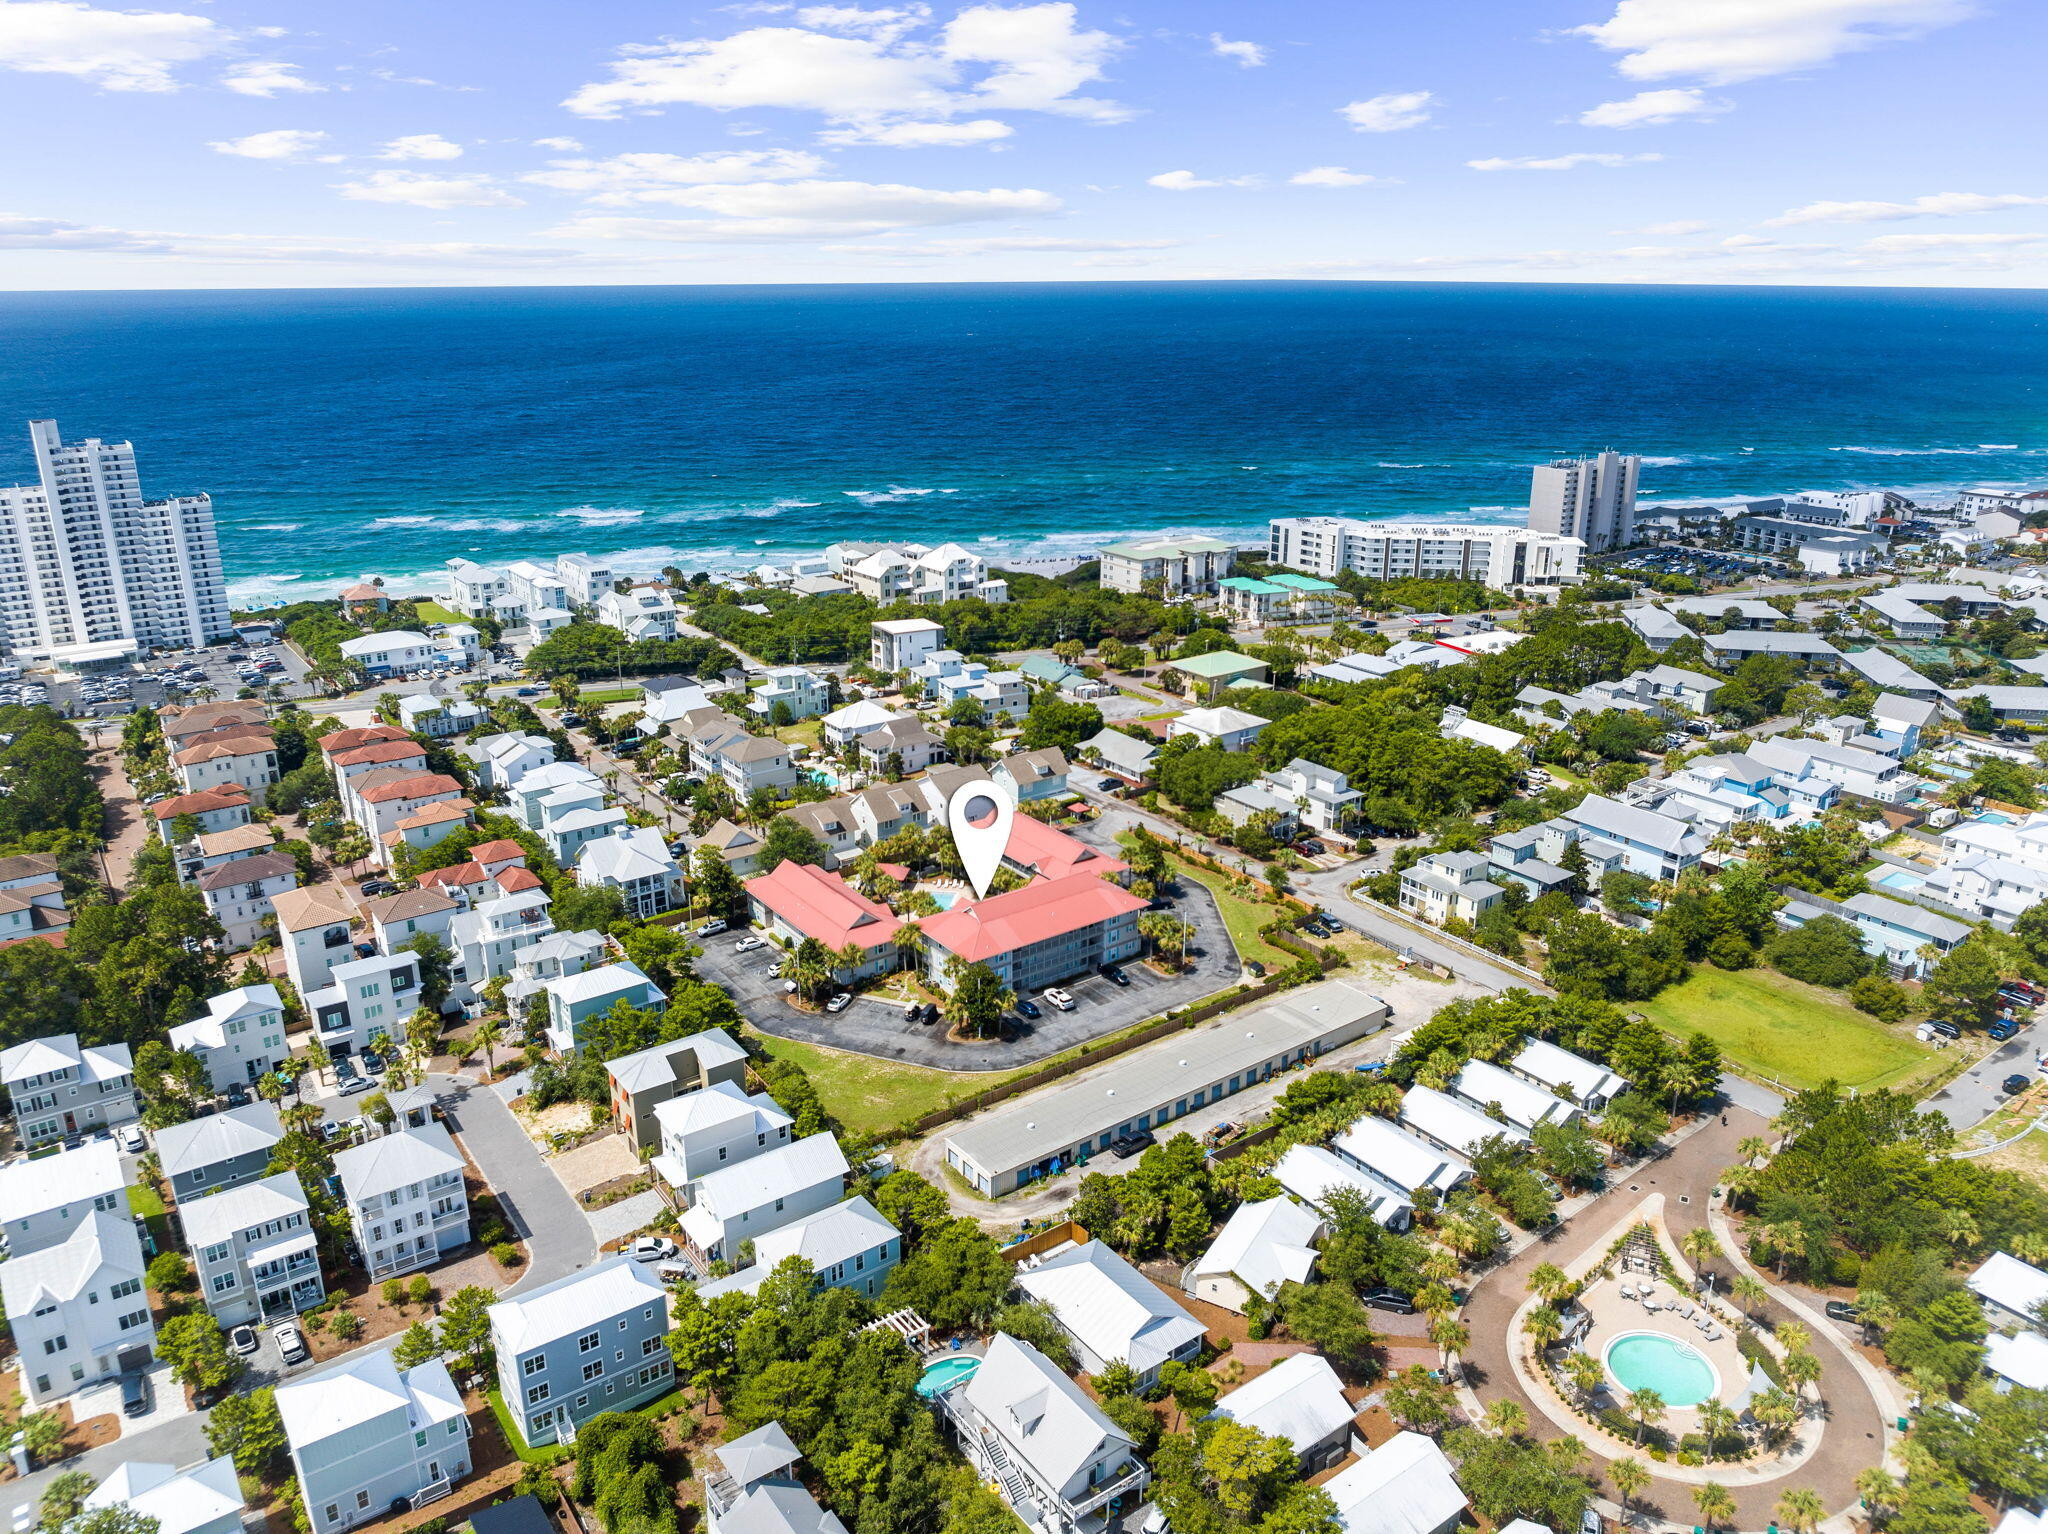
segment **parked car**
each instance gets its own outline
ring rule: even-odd
[[[137,1371],[124,1374],[121,1378],[122,1398],[122,1409],[125,1416],[134,1417],[145,1415],[151,1409],[151,1392],[147,1376]]]
[[[905,1007],[903,1013],[903,1020],[915,1023],[922,1021],[923,1008],[921,1004],[913,1002]]]
[[[1016,1004],[1016,1011],[1026,1019],[1035,1020],[1042,1016],[1041,1010],[1032,1002],[1028,999],[1019,999]]]
[[[301,1330],[295,1322],[287,1322],[276,1327],[273,1333],[282,1362],[289,1366],[305,1361],[309,1356],[308,1348]]]
[[[1838,1300],[1826,1301],[1825,1311],[1828,1318],[1839,1322],[1854,1323],[1860,1319],[1860,1313],[1854,1304]]]
[[[702,938],[724,934],[728,929],[728,922],[722,918],[714,918],[695,930],[694,936]]]
[[[352,1095],[370,1090],[374,1084],[369,1078],[359,1075],[351,1077],[341,1084],[338,1089],[339,1095]]]
[[[2015,1037],[2020,1030],[2019,1022],[2010,1018],[2001,1018],[1990,1025],[1987,1030],[1989,1037],[1996,1041],[2003,1042]]]
[[[1112,1143],[1111,1148],[1112,1153],[1120,1157],[1130,1157],[1138,1155],[1156,1142],[1153,1135],[1146,1131],[1137,1131],[1117,1137]]]
[[[2016,1095],[2027,1090],[2031,1083],[2030,1079],[2025,1075],[2016,1073],[2008,1076],[2002,1082],[2002,1090],[2009,1095]]]
[[[629,1252],[632,1260],[639,1262],[651,1262],[672,1261],[680,1255],[680,1249],[674,1241],[667,1238],[651,1236],[641,1236],[633,1242]]]
[[[1367,1307],[1401,1315],[1415,1315],[1415,1306],[1409,1297],[1389,1289],[1375,1289],[1361,1294],[1361,1300]]]
[[[733,946],[732,951],[736,953],[745,953],[754,951],[766,946],[763,939],[750,934],[740,938]]]
[[[1042,998],[1050,1005],[1062,1012],[1070,1012],[1075,1010],[1076,1003],[1071,995],[1061,988],[1054,987],[1041,992]]]
[[[250,1094],[246,1084],[239,1082],[230,1082],[225,1089],[223,1094],[229,1106],[239,1108],[247,1105],[250,1101]]]
[[[1962,1037],[1960,1028],[1955,1024],[1944,1020],[1936,1019],[1929,1019],[1925,1025],[1931,1032],[1951,1040],[1958,1040]]]
[[[229,1337],[229,1348],[235,1354],[246,1357],[255,1353],[259,1347],[254,1329],[246,1324],[232,1328]]]
[[[121,1149],[131,1154],[141,1154],[146,1148],[146,1140],[139,1126],[132,1124],[122,1126],[118,1134],[118,1139]]]
[[[854,998],[851,992],[842,991],[835,995],[826,1003],[825,1010],[829,1013],[835,1014],[843,1011],[850,1006]]]
[[[1130,979],[1120,967],[1112,965],[1104,967],[1102,974],[1118,987],[1128,987],[1131,983]]]

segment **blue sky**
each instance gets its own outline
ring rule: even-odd
[[[224,1],[119,10],[71,0],[0,0],[0,121],[12,146],[0,202],[0,289],[406,285],[1284,278],[2035,286],[2048,279],[2048,189],[2038,62],[2048,51],[2048,7],[2011,0],[1308,0],[690,7],[621,1]]]

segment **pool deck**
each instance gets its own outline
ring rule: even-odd
[[[1669,1310],[1649,1311],[1641,1302],[1624,1299],[1619,1291],[1624,1281],[1634,1288],[1648,1283],[1659,1302],[1677,1302],[1693,1309],[1696,1316],[1703,1313],[1697,1297],[1681,1295],[1668,1281],[1635,1275],[1599,1281],[1581,1297],[1594,1325],[1583,1343],[1584,1350],[1605,1361],[1606,1348],[1625,1333],[1654,1333],[1685,1343],[1708,1362],[1719,1379],[1716,1393],[1725,1402],[1742,1396],[1749,1366],[1741,1355],[1731,1327],[1723,1320],[1714,1321],[1721,1340],[1710,1342],[1694,1324]],[[1677,1434],[1695,1430],[1695,1410],[1673,1406],[1663,1426]],[[1614,1392],[1617,1406],[1624,1387]]]

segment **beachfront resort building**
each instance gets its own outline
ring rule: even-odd
[[[1544,534],[1580,539],[1587,553],[1598,553],[1632,543],[1640,457],[1605,451],[1588,458],[1554,460],[1533,470],[1528,527]]]
[[[1100,547],[1099,583],[1103,588],[1133,594],[1154,594],[1165,598],[1214,595],[1221,579],[1229,575],[1234,552],[1230,544],[1211,538],[1129,540]]]
[[[1269,527],[1269,556],[1272,564],[1330,579],[1347,569],[1372,579],[1392,580],[1409,578],[1473,580],[1502,591],[1525,586],[1553,587],[1578,580],[1584,547],[1581,537],[1503,525],[1389,521],[1321,516],[1274,518]]]
[[[0,488],[0,638],[16,657],[41,659],[74,669],[97,669],[160,650],[199,648],[233,636],[212,507],[206,494],[147,502],[141,494],[133,444],[92,438],[66,443],[53,419],[28,423],[37,476],[35,484]]]

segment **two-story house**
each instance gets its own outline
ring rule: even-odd
[[[824,714],[830,708],[830,685],[828,677],[799,666],[769,668],[760,686],[752,690],[746,705],[748,711],[761,718],[772,720],[778,703],[785,708],[791,721]]]
[[[289,1057],[282,1000],[272,983],[237,987],[208,999],[206,1016],[172,1027],[167,1034],[171,1047],[200,1057],[208,1084],[215,1093],[224,1092],[230,1084],[249,1085],[278,1068]]]
[[[302,997],[330,985],[333,967],[354,958],[352,927],[358,910],[348,890],[339,884],[324,884],[288,891],[273,897],[272,904],[277,920],[277,934],[286,959],[288,976]]]
[[[636,1007],[659,1009],[667,997],[630,959],[615,963],[558,977],[542,986],[548,998],[547,1043],[561,1055],[572,1055],[580,1046],[580,1030],[589,1020],[608,1012],[621,1001]]]
[[[524,1017],[527,1001],[554,980],[596,968],[607,960],[613,950],[604,934],[596,931],[566,932],[557,931],[517,949],[505,990],[506,1001],[514,1016]]]
[[[377,952],[389,957],[423,935],[437,937],[454,952],[453,924],[462,907],[458,899],[441,887],[424,885],[420,888],[372,899],[362,907]]]
[[[250,948],[274,927],[273,897],[298,887],[297,864],[290,854],[278,849],[221,864],[199,875],[195,881],[207,908],[223,928],[223,945],[230,951]]]
[[[284,1134],[278,1109],[270,1103],[256,1102],[183,1123],[166,1126],[156,1132],[155,1146],[164,1176],[177,1203],[266,1176],[272,1153]]]
[[[685,905],[685,872],[657,829],[622,824],[614,827],[612,834],[584,844],[575,867],[578,884],[586,888],[609,888],[618,890],[629,914],[642,921]]]
[[[1066,794],[1070,769],[1067,758],[1056,746],[1038,750],[1016,752],[997,761],[990,770],[989,777],[1009,790],[1018,802],[1060,797]]]
[[[8,1255],[14,1259],[61,1244],[95,1213],[127,1213],[126,1182],[116,1147],[110,1142],[94,1141],[74,1150],[0,1165],[0,1231],[4,1231]]]
[[[596,1414],[632,1409],[664,1393],[674,1385],[672,1361],[665,1342],[670,1320],[666,1287],[649,1268],[624,1256],[616,1256],[488,1310],[499,1389],[507,1410],[529,1448],[573,1441],[576,1430]]]
[[[296,1174],[286,1171],[179,1203],[183,1232],[192,1254],[201,1299],[222,1327],[285,1319],[320,1304],[326,1293],[306,1195]]]
[[[711,1449],[718,1468],[705,1472],[705,1534],[848,1534],[840,1519],[820,1506],[791,1470],[803,1458],[778,1421]]]
[[[328,986],[302,994],[316,1037],[334,1059],[359,1055],[369,1050],[379,1034],[394,1042],[404,1039],[407,1023],[420,1004],[419,957],[409,951],[394,955],[377,954],[333,965]]]
[[[981,1480],[993,1485],[1026,1526],[1056,1534],[1099,1534],[1109,1526],[1106,1509],[1122,1498],[1135,1502],[1151,1476],[1136,1454],[1136,1441],[1109,1419],[1070,1378],[1028,1343],[997,1333],[975,1372],[937,1395],[936,1402]]]
[[[747,1067],[747,1053],[726,1031],[713,1027],[687,1037],[613,1059],[607,1063],[613,1117],[639,1153],[651,1151],[660,1145],[662,1132],[656,1118],[659,1107],[670,1100],[723,1083],[744,1089]]]
[[[389,1134],[337,1153],[333,1161],[349,1217],[369,1275],[376,1281],[427,1267],[469,1241],[469,1218],[462,1157],[445,1126],[437,1122]]]
[[[313,1534],[331,1534],[385,1517],[396,1503],[419,1508],[445,1495],[472,1470],[470,1432],[461,1397],[444,1363],[436,1358],[401,1373],[388,1349],[363,1347],[336,1368],[278,1385],[274,1395]]]
[[[671,1098],[655,1107],[653,1116],[660,1148],[650,1164],[687,1204],[695,1200],[698,1183],[704,1176],[790,1144],[793,1120],[766,1092],[748,1095],[738,1083],[721,1082]]]
[[[840,1201],[849,1167],[834,1135],[821,1133],[763,1152],[737,1165],[704,1174],[697,1179],[695,1201],[680,1219],[687,1249],[699,1266],[737,1258],[741,1244]]]
[[[865,1197],[857,1196],[755,1238],[753,1263],[724,1277],[698,1285],[698,1296],[705,1301],[727,1292],[756,1293],[764,1280],[791,1257],[805,1262],[821,1287],[849,1289],[873,1300],[902,1256],[900,1234]]]
[[[30,1406],[38,1410],[86,1386],[118,1374],[148,1368],[154,1356],[155,1330],[145,1286],[146,1266],[134,1220],[128,1213],[90,1207],[59,1243],[24,1252],[18,1245],[0,1268],[0,1291],[16,1350],[22,1388]]]
[[[0,1082],[11,1101],[16,1132],[23,1149],[33,1150],[67,1137],[129,1122],[138,1116],[131,1052],[126,1043],[83,1047],[74,1033],[33,1039],[0,1052]]]

